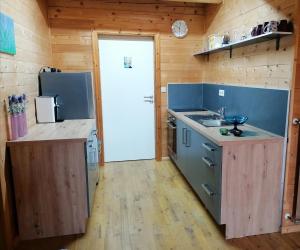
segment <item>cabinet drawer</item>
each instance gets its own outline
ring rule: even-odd
[[[202,137],[202,144],[201,144],[203,155],[207,157],[212,160],[212,161],[220,166],[221,165],[222,155],[222,147],[219,146],[215,144],[206,138],[201,135]]]
[[[219,224],[220,223],[221,203],[221,191],[222,147],[218,146],[189,126],[179,120],[177,123],[177,141],[178,145],[177,156],[177,162],[178,167],[192,187],[208,210]]]
[[[195,190],[204,204],[205,206],[211,214],[218,224],[222,223],[221,222],[221,195],[216,192],[215,191],[209,184],[204,181],[203,181]]]
[[[216,193],[221,194],[221,165],[212,160],[207,156],[205,156],[203,155],[201,159],[202,163],[201,164],[201,171],[204,178],[204,181],[212,187]]]

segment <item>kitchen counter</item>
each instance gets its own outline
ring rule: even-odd
[[[246,124],[238,126],[243,132],[243,136],[237,137],[229,133],[226,137],[220,134],[219,130],[221,127],[230,129],[233,128],[233,125],[217,127],[206,127],[191,119],[184,115],[194,115],[199,114],[203,115],[207,114],[211,114],[214,112],[208,111],[186,112],[175,112],[168,108],[168,112],[173,115],[178,119],[184,122],[195,130],[209,139],[221,147],[225,144],[233,143],[235,144],[242,143],[244,144],[248,142],[250,143],[254,142],[263,141],[279,141],[277,140],[283,141],[283,137],[277,135],[250,125]]]
[[[18,236],[20,240],[27,240],[77,234],[82,234],[86,232],[86,225],[93,203],[93,196],[98,176],[97,166],[95,162],[98,152],[95,137],[95,128],[96,124],[94,119],[84,119],[80,120],[66,120],[60,123],[37,124],[31,128],[26,136],[14,141],[7,142],[13,179],[14,198],[16,202]]]
[[[56,140],[86,140],[90,134],[91,130],[96,129],[96,124],[95,119],[82,119],[78,120],[66,120],[62,122],[53,123],[37,124],[30,128],[27,135],[16,140],[7,142],[9,146],[11,143],[21,142],[45,141]]]
[[[169,109],[169,113],[177,118],[177,134],[176,155],[173,159],[178,168],[193,188],[196,193],[218,224],[225,225],[225,235],[227,239],[277,232],[280,230],[281,218],[281,185],[283,150],[284,141],[282,137],[249,125],[238,126],[244,131],[244,136],[236,137],[232,135],[222,136],[219,131],[220,127],[206,127],[185,116],[198,114],[203,115],[214,113],[210,111],[184,112],[175,112]],[[220,126],[231,129],[233,125],[228,126]]]

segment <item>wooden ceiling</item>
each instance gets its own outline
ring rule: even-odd
[[[160,1],[175,2],[180,2],[195,3],[199,3],[214,4],[220,4],[224,1],[222,0],[162,0]]]
[[[223,0],[95,0],[97,1],[101,1],[105,3],[113,2],[126,3],[138,3],[136,4],[143,3],[150,3],[169,2],[175,2],[185,4],[219,4],[223,3]],[[57,0],[57,2],[64,2],[67,4],[73,2],[70,0]],[[45,0],[48,2],[49,2],[49,0]],[[84,0],[81,1],[84,2]]]

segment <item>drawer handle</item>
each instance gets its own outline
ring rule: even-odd
[[[209,167],[212,168],[216,167],[215,166],[215,165],[210,159],[206,157],[202,157],[203,162]]]
[[[209,151],[214,152],[212,151],[216,151],[216,149],[211,146],[207,143],[203,143],[202,146]]]
[[[211,197],[214,196],[215,193],[214,192],[210,190],[207,184],[201,184],[201,186],[203,189],[207,194],[207,195]]]
[[[187,129],[186,128],[182,128],[182,142],[185,146],[187,143]]]
[[[186,132],[186,147],[191,147],[191,132],[192,131],[188,130]]]

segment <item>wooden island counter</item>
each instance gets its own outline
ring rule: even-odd
[[[15,141],[11,141],[7,142],[11,162],[17,217],[17,221],[20,239],[24,240],[85,233],[86,230],[86,222],[89,215],[89,210],[87,158],[87,149],[86,145],[92,132],[95,131],[95,119],[87,119],[85,120],[68,120],[61,123],[42,124],[38,124],[33,127],[26,136]]]

